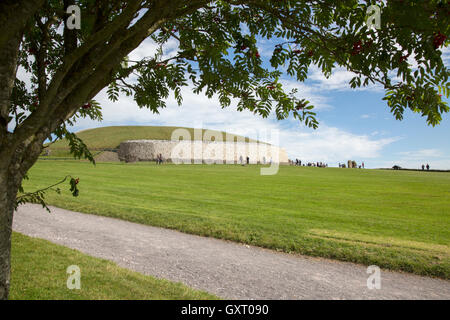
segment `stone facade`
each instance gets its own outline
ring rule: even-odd
[[[159,140],[131,140],[120,143],[119,156],[121,161],[131,162],[140,161],[155,161],[158,154],[162,154],[164,161],[170,160],[175,163],[206,163],[229,164],[240,164],[241,156],[244,164],[248,155],[250,164],[268,164],[272,161],[273,163],[288,164],[288,157],[286,151],[281,148],[267,144],[261,143],[231,142],[199,141],[189,141],[183,140],[179,141]]]

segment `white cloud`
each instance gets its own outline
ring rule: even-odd
[[[294,89],[298,90],[296,97],[300,99],[304,99],[309,100],[311,104],[315,106],[315,110],[324,110],[334,108],[329,103],[329,98],[321,93],[318,89],[311,86],[306,85],[303,83],[291,80],[280,80],[281,85],[282,84],[285,91],[289,92]]]
[[[446,65],[450,64],[450,46],[442,48],[442,60],[443,60],[445,65]]]
[[[356,74],[341,67],[334,69],[330,77],[327,79],[320,69],[316,66],[311,66],[308,79],[312,80],[315,86],[321,90],[325,90],[348,91],[352,90],[367,91],[383,91],[382,85],[374,84],[370,84],[366,87],[362,87],[354,89],[351,88],[349,83],[356,75]]]
[[[303,130],[285,131],[281,132],[282,140],[282,144],[294,158],[299,158],[308,161],[322,161],[335,165],[339,162],[343,162],[349,159],[363,161],[366,159],[370,159],[379,157],[382,150],[387,145],[399,140],[397,137],[380,139],[373,139],[366,135],[359,135],[334,127],[329,127],[323,124],[320,128],[313,132]],[[300,131],[304,131],[302,135]]]
[[[130,60],[139,61],[146,57],[153,57],[156,53],[159,47],[150,37],[143,42],[134,50],[129,55]],[[164,44],[163,49],[163,55],[162,59],[166,59],[170,57],[174,56],[178,49],[178,43],[176,39],[170,38],[168,42]]]

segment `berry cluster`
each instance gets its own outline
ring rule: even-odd
[[[437,49],[442,46],[447,38],[448,37],[440,32],[436,33],[438,34],[435,34],[433,41],[434,48]]]
[[[360,40],[356,42],[353,45],[352,53],[350,53],[354,56],[359,54],[363,49],[362,41]]]

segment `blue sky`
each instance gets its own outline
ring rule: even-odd
[[[209,99],[203,95],[194,94],[189,86],[182,90],[184,101],[180,108],[172,97],[167,100],[167,108],[157,115],[145,109],[139,109],[132,98],[121,96],[118,102],[113,103],[107,99],[106,90],[101,91],[95,99],[102,104],[104,119],[101,123],[83,119],[72,130],[77,131],[94,127],[116,125],[155,125],[180,126],[221,130],[267,141],[285,148],[290,158],[304,161],[325,162],[332,167],[351,159],[359,163],[364,161],[367,168],[391,167],[395,164],[410,168],[418,168],[423,164],[429,163],[433,169],[450,169],[450,148],[447,140],[450,135],[449,115],[445,114],[441,124],[434,128],[427,125],[425,119],[407,110],[403,121],[395,120],[383,99],[384,92],[380,87],[375,86],[354,90],[350,88],[348,82],[354,76],[345,70],[337,69],[329,79],[325,78],[317,68],[312,66],[307,83],[300,83],[286,76],[281,80],[286,89],[298,88],[298,98],[307,98],[315,105],[320,124],[319,129],[315,130],[305,127],[293,119],[277,121],[274,116],[264,119],[247,111],[240,112],[236,111],[235,102],[227,109],[221,109],[216,98]],[[148,39],[130,55],[130,59],[136,60],[155,54],[156,46]],[[275,42],[261,41],[259,48],[262,58],[268,60],[273,50]],[[177,52],[177,43],[172,39],[164,48],[164,54],[169,57]],[[450,62],[450,51],[448,47],[444,52],[446,64]],[[18,77],[26,81],[27,75],[20,68]]]

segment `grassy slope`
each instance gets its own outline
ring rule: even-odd
[[[139,299],[154,300],[177,299],[218,299],[209,294],[191,289],[184,285],[154,278],[124,269],[111,262],[88,256],[77,251],[42,240],[28,237],[14,232],[12,246],[12,273],[10,299],[37,299],[41,300],[56,299],[60,300],[71,299],[95,300],[100,299]],[[67,290],[66,283],[68,276],[66,270],[69,265],[79,265],[81,273],[81,290]]]
[[[45,186],[68,174],[80,177],[81,197],[73,198],[66,189],[62,195],[52,194],[48,196],[48,203],[61,207],[83,212],[115,217],[140,223],[176,229],[186,232],[228,239],[285,251],[332,258],[446,278],[450,278],[450,173],[404,172],[373,170],[328,169],[301,167],[282,167],[276,176],[260,176],[258,166],[207,166],[132,164],[99,164],[95,167],[88,163],[76,162],[40,161],[32,168],[26,190]]]
[[[170,140],[173,131],[180,127],[148,126],[112,126],[110,127],[103,127],[81,131],[77,134],[91,150],[111,149],[118,148],[121,142],[128,140],[153,139],[154,140]],[[50,146],[52,157],[70,157],[66,140],[60,140]],[[191,139],[194,139],[194,128],[179,128],[186,129],[190,132]],[[224,141],[226,138],[226,134],[218,131],[210,131],[217,134],[221,133]],[[241,136],[230,134],[231,139],[243,138]],[[247,137],[245,141],[249,141]],[[255,140],[250,139],[250,141],[255,141]]]

